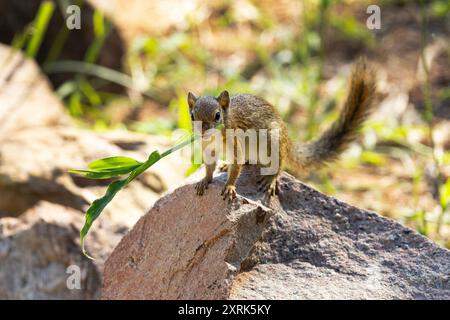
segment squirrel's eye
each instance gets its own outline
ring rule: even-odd
[[[190,113],[191,120],[194,121],[194,117],[193,113]]]
[[[215,120],[216,122],[220,120],[220,112],[217,112],[215,116]]]

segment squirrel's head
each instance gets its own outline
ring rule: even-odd
[[[188,98],[188,102],[191,119],[193,121],[202,121],[202,130],[203,132],[216,126],[223,123],[224,119],[228,109],[230,101],[229,95],[227,91],[223,91],[218,97],[209,96],[205,96],[197,97],[189,91]]]

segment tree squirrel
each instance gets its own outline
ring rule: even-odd
[[[376,90],[374,72],[367,64],[364,58],[360,58],[353,68],[350,81],[350,89],[342,111],[336,122],[316,140],[305,144],[297,144],[292,142],[288,135],[287,129],[277,110],[262,98],[248,94],[240,94],[230,97],[227,91],[223,91],[218,97],[206,96],[197,97],[189,91],[188,98],[188,103],[192,121],[202,121],[202,133],[218,124],[223,124],[223,130],[231,129],[254,130],[279,128],[279,166],[275,174],[261,176],[258,182],[260,191],[265,191],[265,196],[269,198],[278,193],[278,178],[283,165],[287,165],[294,173],[318,167],[328,162],[336,159],[357,136],[357,132],[373,108],[373,98]],[[222,191],[223,199],[233,200],[236,196],[235,184],[243,165],[235,161],[227,165],[228,179]],[[201,196],[212,180],[216,164],[206,164],[206,176],[196,184],[196,193]],[[235,155],[241,147],[237,140],[234,144]],[[226,144],[226,136],[223,131],[221,136]]]

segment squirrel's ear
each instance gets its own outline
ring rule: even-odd
[[[188,104],[190,109],[192,109],[194,106],[197,99],[197,98],[193,93],[189,92],[188,95]]]
[[[219,95],[217,99],[221,107],[225,109],[228,108],[230,100],[228,91],[225,90]]]

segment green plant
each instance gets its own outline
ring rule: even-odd
[[[84,176],[91,179],[104,179],[122,176],[128,174],[126,178],[114,181],[108,187],[104,196],[94,201],[89,208],[86,213],[84,226],[80,232],[80,238],[83,254],[92,259],[88,254],[85,248],[85,238],[93,223],[100,215],[104,209],[119,191],[158,161],[176,151],[193,142],[196,137],[192,135],[188,138],[186,138],[175,146],[162,153],[156,151],[152,152],[145,162],[140,162],[131,158],[120,156],[104,158],[91,162],[88,166],[88,170],[77,169],[73,169],[68,172]]]
[[[47,73],[59,73],[72,72],[80,74],[96,76],[96,77],[107,80],[125,87],[131,89],[135,89],[137,88],[133,85],[133,81],[131,77],[121,72],[119,72],[109,68],[94,64],[80,61],[56,61],[46,65],[44,69]]]
[[[39,7],[37,13],[33,22],[29,24],[25,27],[23,31],[15,35],[12,42],[12,48],[15,50],[21,50],[26,46],[25,52],[27,56],[31,58],[35,58],[38,53],[40,47],[47,29],[49,22],[52,18],[55,7],[53,2],[49,1],[43,1]]]
[[[49,1],[45,1],[41,3],[41,4],[37,13],[36,18],[33,24],[34,27],[31,38],[27,45],[26,52],[27,56],[34,58],[36,55],[42,42],[44,36],[48,26],[48,24],[53,14],[55,7],[53,2]]]

